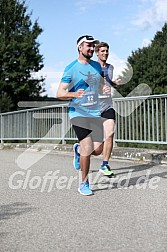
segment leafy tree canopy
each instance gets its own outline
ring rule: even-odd
[[[27,6],[25,5],[25,1],[13,0],[0,0],[0,69],[0,111],[2,112],[17,109],[17,103],[21,100],[30,100],[35,97],[38,98],[41,93],[45,91],[43,87],[44,83],[44,78],[41,76],[40,78],[34,77],[33,73],[37,72],[43,68],[43,56],[40,54],[39,49],[40,44],[37,40],[38,37],[43,31],[38,24],[37,19],[33,25],[30,18],[32,13],[27,14]],[[4,100],[6,100],[7,107],[5,104]]]
[[[133,70],[133,76],[129,82],[119,87],[119,92],[125,96],[129,93],[136,87],[142,83],[148,84],[151,89],[153,94],[167,94],[167,24],[166,22],[162,29],[162,31],[158,31],[155,36],[150,45],[137,50],[132,52],[132,53],[128,58],[128,63],[132,66]],[[122,74],[123,83],[125,83],[126,77],[130,70],[127,66],[127,68]]]

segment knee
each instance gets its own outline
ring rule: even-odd
[[[96,156],[96,155],[100,155],[102,153],[103,149],[103,145],[101,145],[95,149],[92,154]]]
[[[106,141],[108,138],[108,141],[112,141],[114,137],[114,132],[112,132],[107,136],[106,134]]]
[[[93,150],[92,151],[92,146],[88,145],[83,146],[81,147],[80,145],[80,154],[83,156],[90,156]]]

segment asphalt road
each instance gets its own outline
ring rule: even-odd
[[[140,252],[144,251],[149,252],[167,252],[167,165],[158,165],[140,162],[120,160],[112,160],[112,166],[115,173],[117,175],[115,179],[108,179],[97,172],[101,162],[101,157],[91,159],[90,182],[95,195],[91,196],[82,196],[77,191],[80,173],[72,168],[72,153],[55,152],[49,153],[44,153],[40,156],[42,152],[32,151],[28,152],[9,150],[0,150],[0,251],[4,252],[8,251],[15,252],[34,252],[38,251],[43,252],[69,252],[87,251],[104,252]]]

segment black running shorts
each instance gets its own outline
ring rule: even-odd
[[[71,118],[71,122],[74,130],[76,134],[79,141],[83,140],[85,138],[90,135],[92,139],[93,142],[103,142],[103,121],[101,117],[92,118],[84,117],[76,117],[72,119]]]
[[[115,110],[112,108],[109,109],[101,113],[101,117],[103,118],[116,120]]]

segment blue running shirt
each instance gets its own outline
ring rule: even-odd
[[[101,79],[102,70],[100,64],[97,62],[92,60],[87,64],[82,64],[77,60],[76,60],[66,67],[62,77],[61,82],[69,84],[68,89],[69,92],[75,92],[80,89],[84,89],[85,91],[85,95],[81,98],[72,98],[69,104],[69,115],[70,119],[81,116],[82,117],[100,117],[100,107],[98,95],[99,93],[99,87]]]

